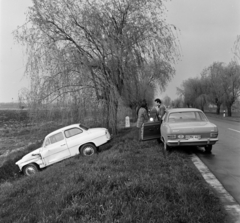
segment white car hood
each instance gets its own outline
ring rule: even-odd
[[[36,159],[36,156],[32,156],[32,154],[39,154],[40,152],[41,147],[29,153],[22,157],[23,158],[16,162],[17,166],[18,164],[29,160]]]

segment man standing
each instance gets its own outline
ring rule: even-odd
[[[166,107],[158,97],[156,100],[155,98],[155,102],[157,106],[157,117],[158,121],[161,121],[163,117],[166,112]]]

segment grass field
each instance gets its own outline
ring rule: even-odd
[[[49,167],[32,177],[24,177],[20,175],[6,180],[0,184],[0,222],[8,223],[19,222],[84,222],[88,223],[107,222],[145,222],[193,223],[200,222],[223,223],[228,222],[228,218],[218,198],[205,182],[200,174],[193,165],[187,154],[175,151],[165,158],[162,153],[162,145],[155,141],[143,142],[138,142],[136,129],[123,129],[110,143],[102,146],[99,154],[88,158],[77,156]],[[31,149],[38,146],[36,143]]]

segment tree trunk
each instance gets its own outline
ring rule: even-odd
[[[136,107],[134,107],[130,110],[132,111],[132,116],[133,122],[136,122],[137,120],[137,111]]]
[[[217,104],[216,113],[217,114],[219,115],[220,113],[220,109],[221,105],[219,104]]]
[[[227,105],[228,116],[231,117],[232,115],[231,106],[229,105]]]
[[[117,119],[118,103],[118,99],[116,91],[117,90],[113,87],[112,86],[108,93],[107,110],[107,114],[108,124],[107,126],[109,130],[113,135],[117,134]]]

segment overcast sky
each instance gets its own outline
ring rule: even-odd
[[[177,97],[176,92],[176,88],[181,86],[183,80],[200,75],[201,71],[216,61],[228,63],[233,58],[232,50],[233,44],[236,39],[237,35],[240,35],[240,0],[171,0],[166,4],[168,9],[167,18],[168,22],[175,25],[180,30],[178,36],[181,46],[182,58],[176,65],[176,75],[168,85],[165,92],[155,95],[161,98],[167,95],[173,99]],[[1,26],[0,32],[1,42],[0,49],[1,53],[0,74],[0,102],[17,102],[19,90],[24,87],[30,87],[27,78],[24,78],[24,65],[26,61],[26,56],[24,56],[24,49],[14,41],[12,33],[17,27],[25,23],[25,14],[28,7],[32,5],[32,0],[0,0],[1,18]]]

